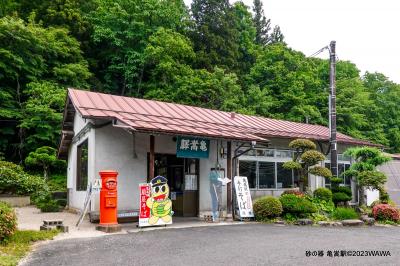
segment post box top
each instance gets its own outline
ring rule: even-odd
[[[102,170],[98,173],[101,175],[118,175],[118,172],[115,170]]]

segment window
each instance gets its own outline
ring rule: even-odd
[[[338,163],[338,176],[341,177],[341,176],[345,171],[349,170],[350,166],[350,164]],[[343,177],[343,184],[347,186],[351,186],[351,178],[345,175]],[[325,178],[325,186],[330,188],[331,186],[331,181],[329,178]],[[330,163],[325,163],[325,167],[329,169],[330,169]]]
[[[76,190],[78,191],[84,191],[87,189],[88,179],[88,141],[87,139],[77,147],[77,169]]]
[[[273,162],[259,162],[259,167],[258,165],[259,173],[259,188],[263,189],[264,188],[275,188],[275,163]]]
[[[240,161],[239,166],[239,175],[241,176],[245,176],[248,178],[249,188],[256,188],[257,184],[256,183],[256,178],[257,162],[255,161]]]
[[[344,184],[347,186],[351,186],[351,179],[350,177],[345,175],[344,178]],[[349,170],[350,166],[350,164],[344,164],[344,167],[345,171]]]
[[[260,161],[240,160],[239,165],[239,175],[248,177],[249,187],[253,189],[281,189],[297,187],[298,185],[298,177],[294,175],[293,171],[284,169],[283,166],[283,162]]]
[[[277,188],[288,188],[293,187],[293,179],[292,170],[288,170],[283,168],[283,164],[282,162],[278,162],[277,165]]]
[[[292,151],[290,150],[276,150],[276,157],[281,158],[292,158]]]

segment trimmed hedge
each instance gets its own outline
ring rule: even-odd
[[[317,212],[317,208],[314,204],[304,197],[299,197],[295,195],[291,194],[285,194],[280,197],[280,201],[281,201],[284,213],[298,214],[298,215],[314,213]]]
[[[332,201],[336,204],[340,202],[346,202],[350,200],[351,200],[351,196],[349,196],[345,193],[341,192],[336,192],[338,193],[333,193],[332,196]]]
[[[257,199],[253,205],[253,209],[257,220],[263,220],[277,217],[281,215],[283,210],[281,202],[277,198],[270,196],[267,196]]]
[[[392,206],[388,204],[378,204],[373,207],[372,212],[373,215],[376,220],[380,220],[382,221],[389,220],[394,222],[398,222],[400,219],[400,215],[399,210]]]
[[[313,194],[315,198],[317,198],[321,200],[326,200],[324,201],[328,202],[332,201],[332,194],[331,190],[330,190],[326,188],[319,188],[315,190]]]
[[[17,228],[17,219],[16,215],[14,211],[10,206],[9,204],[0,201],[0,242],[2,242],[14,234]]]
[[[344,193],[349,196],[352,197],[352,192],[350,187],[342,186],[336,186],[338,187],[333,187],[332,190],[333,193]]]

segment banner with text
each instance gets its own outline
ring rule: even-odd
[[[235,176],[234,178],[234,182],[236,194],[237,201],[239,209],[239,214],[241,218],[250,218],[254,217],[252,201],[247,177],[241,176]]]

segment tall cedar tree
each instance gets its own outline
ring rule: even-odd
[[[262,0],[254,0],[253,6],[253,10],[254,14],[253,20],[256,30],[256,43],[260,45],[266,45],[269,43],[269,39],[270,39],[269,33],[271,29],[271,23],[270,19],[266,19],[265,15],[264,14],[263,5],[261,1]]]
[[[223,67],[234,72],[238,67],[239,47],[238,43],[239,39],[239,33],[236,26],[234,11],[228,0],[194,0],[191,5],[192,17],[194,21],[194,30],[192,34],[192,38],[194,43],[195,52],[197,53],[197,66],[211,71],[215,66]]]

